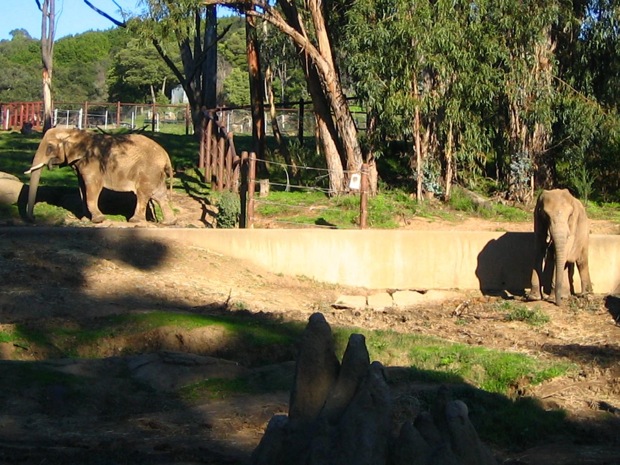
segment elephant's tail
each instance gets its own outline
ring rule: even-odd
[[[171,163],[168,163],[165,168],[165,172],[169,182],[169,193],[171,194],[173,189],[174,177],[174,171],[173,171]]]

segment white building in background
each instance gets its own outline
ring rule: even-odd
[[[180,85],[179,85],[172,89],[171,94],[171,104],[184,104],[189,103],[188,100],[187,96],[182,86]]]

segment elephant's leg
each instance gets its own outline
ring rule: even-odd
[[[136,207],[133,216],[127,221],[134,223],[146,221],[146,210],[150,197],[150,196],[143,191],[139,190],[136,193]]]
[[[527,296],[527,300],[541,300],[543,296],[542,291],[543,265],[547,247],[546,240],[546,236],[538,235],[537,233],[536,241],[534,267],[533,265],[531,280],[531,288],[530,292]]]
[[[570,295],[575,295],[576,293],[574,285],[574,280],[575,264],[573,263],[567,263],[566,270],[567,268],[567,272],[566,274],[568,282],[568,288],[570,292]]]
[[[589,270],[589,266],[587,254],[576,262],[580,277],[581,285],[581,294],[585,294],[584,295],[592,293],[593,290]]]
[[[173,210],[170,205],[166,187],[165,185],[160,185],[160,187],[155,190],[152,195],[152,199],[158,204],[161,210],[163,215],[163,219],[162,224],[167,225],[171,225],[175,224],[177,220]]]
[[[83,177],[78,170],[75,170],[78,180],[79,193],[81,202],[81,209],[82,207],[81,218],[89,215],[88,207],[86,201],[87,194],[86,193],[86,188]]]
[[[99,209],[98,203],[100,194],[103,187],[102,179],[93,179],[93,177],[88,177],[84,176],[83,179],[85,187],[86,205],[91,217],[91,221],[94,223],[100,223],[105,220],[105,217]]]

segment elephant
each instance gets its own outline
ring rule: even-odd
[[[566,281],[569,281],[570,291],[574,293],[572,280],[567,280],[565,270],[568,269],[568,275],[571,279],[576,263],[580,276],[582,293],[592,293],[592,285],[590,277],[588,261],[589,233],[589,225],[585,209],[581,202],[570,194],[567,189],[543,190],[538,197],[534,212],[535,254],[531,283],[531,291],[528,296],[528,300],[541,300],[543,293],[541,283],[543,279],[543,266],[545,262],[545,257],[553,256],[553,263],[547,263],[554,272],[554,292],[555,304],[560,306],[564,295]]]
[[[31,167],[24,174],[31,174],[27,207],[27,218],[34,220],[33,210],[42,169],[46,164],[50,170],[55,165],[72,166],[78,177],[81,197],[93,223],[101,223],[105,218],[98,205],[99,197],[104,187],[111,190],[121,192],[134,192],[137,198],[135,211],[128,221],[139,222],[146,220],[146,207],[151,199],[158,203],[163,214],[163,224],[170,225],[177,221],[169,202],[166,181],[169,177],[171,189],[173,175],[170,157],[163,147],[146,136],[139,134],[125,134],[113,135],[77,129],[51,128],[44,135],[34,156]]]

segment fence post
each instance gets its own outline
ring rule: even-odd
[[[252,151],[249,156],[248,177],[248,190],[247,188],[248,202],[247,215],[248,217],[247,228],[254,228],[254,211],[255,205],[254,196],[255,188],[256,166],[256,154]]]
[[[205,154],[204,156],[205,178],[205,182],[211,182],[212,176],[212,144],[211,140],[213,120],[207,115],[206,130],[203,125],[203,137]]]
[[[368,164],[363,162],[361,171],[360,190],[360,229],[367,229],[368,205]]]
[[[84,104],[83,122],[82,124],[84,129],[88,129],[88,101],[85,101]]]
[[[300,143],[303,147],[304,133],[304,100],[300,99],[299,105],[298,126],[298,139]]]
[[[242,150],[240,162],[240,175],[241,181],[239,190],[240,200],[240,213],[239,226],[243,229],[248,227],[248,212],[249,208],[248,203],[248,185],[249,165],[248,152]]]
[[[217,186],[217,190],[221,193],[224,189],[224,173],[225,155],[224,150],[225,138],[218,138],[217,149],[218,165]]]
[[[235,188],[233,181],[233,152],[229,144],[225,143],[224,147],[226,154],[226,158],[225,162],[226,164],[226,185],[225,187],[227,191],[234,192]],[[228,138],[223,141],[227,142]]]
[[[198,168],[202,170],[205,166],[205,147],[206,119],[203,117],[201,117],[200,125],[201,127],[201,134],[199,148],[199,161]],[[206,174],[205,177],[206,179]]]
[[[116,127],[119,128],[121,127],[121,102],[119,101],[117,101],[116,122]]]

